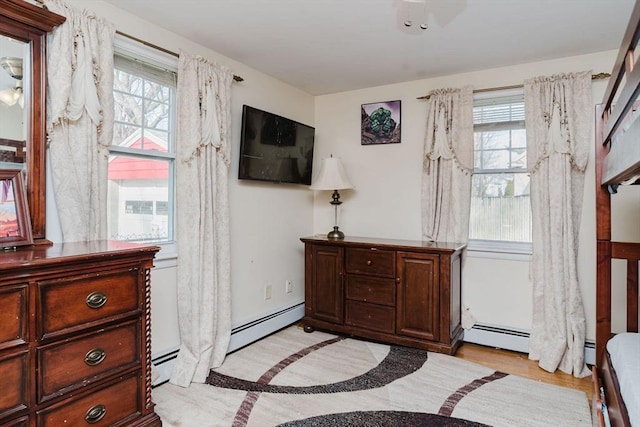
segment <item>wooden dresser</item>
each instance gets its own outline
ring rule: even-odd
[[[322,237],[301,238],[305,245],[305,330],[311,332],[316,328],[394,344],[416,347],[453,355],[462,342],[463,332],[461,325],[461,255],[465,244],[348,237],[343,240],[335,240]]]
[[[132,426],[161,426],[160,418],[154,413],[151,399],[150,308],[150,270],[158,247],[102,241],[82,243],[70,243],[22,248],[0,254],[0,425],[5,426]]]

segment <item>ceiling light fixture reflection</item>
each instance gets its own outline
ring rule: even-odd
[[[4,69],[13,79],[17,80],[15,86],[4,90],[0,91],[0,101],[11,107],[12,106],[19,102],[20,107],[24,108],[24,93],[22,85],[23,71],[23,63],[22,58],[14,57],[2,57],[0,60],[0,68]]]
[[[18,102],[23,109],[24,103],[23,89],[19,83],[14,87],[0,91],[0,101],[11,107]]]
[[[23,66],[22,68],[23,63],[22,58],[14,57],[2,57],[0,60],[0,67],[6,71],[11,77],[17,80],[22,80],[23,76]]]

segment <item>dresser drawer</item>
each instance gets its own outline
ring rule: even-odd
[[[348,275],[346,279],[346,298],[348,299],[392,306],[395,306],[396,295],[395,288],[395,280],[359,275]]]
[[[27,342],[27,325],[28,319],[27,300],[27,284],[23,285],[0,287],[0,350]]]
[[[368,249],[354,248],[347,248],[346,253],[346,271],[349,273],[369,274],[387,277],[395,277],[395,251],[379,250],[375,248]]]
[[[140,340],[139,334],[140,324],[136,321],[117,327],[98,332],[76,339],[68,340],[62,343],[48,346],[38,349],[39,383],[38,397],[39,403],[69,390],[84,386],[107,376],[140,364],[139,356],[140,352],[139,344]]]
[[[21,417],[17,419],[12,420],[8,422],[2,423],[2,427],[28,427],[29,423],[29,419],[26,415],[25,417]]]
[[[28,368],[28,350],[22,352],[0,358],[0,377],[2,386],[0,392],[0,419],[27,408],[28,404],[28,389],[30,374]]]
[[[387,333],[395,333],[395,311],[394,307],[366,303],[348,300],[346,303],[346,310],[345,323],[352,326],[356,326]]]
[[[112,425],[140,413],[139,403],[141,398],[138,393],[139,387],[139,381],[137,377],[130,377],[115,384],[93,392],[84,397],[66,400],[38,413],[39,426],[57,427],[64,426],[74,427],[91,426],[99,427]],[[126,421],[120,425],[127,425]]]
[[[138,291],[139,269],[134,269],[105,273],[99,273],[38,282],[38,287],[40,302],[38,309],[39,335],[42,338],[78,330],[93,324],[104,322],[111,316],[122,315],[139,309]]]

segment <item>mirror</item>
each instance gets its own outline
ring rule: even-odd
[[[0,0],[0,105],[0,169],[21,169],[25,171],[27,199],[32,228],[32,235],[35,243],[45,242],[46,208],[45,204],[46,196],[45,168],[46,136],[45,130],[46,34],[56,26],[64,22],[65,18],[39,6],[20,0]]]
[[[29,66],[28,59],[25,55],[28,44],[5,36],[0,36],[0,145],[2,149],[0,153],[0,161],[23,164],[25,160],[24,156],[19,155],[24,151],[26,140],[26,120],[24,99],[23,70]],[[2,141],[16,141],[22,145],[2,145]],[[8,156],[11,152],[14,156]],[[8,149],[13,146],[13,150]],[[15,167],[20,165],[11,165]]]

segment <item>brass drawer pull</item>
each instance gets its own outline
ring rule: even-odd
[[[100,348],[96,348],[89,351],[85,356],[84,360],[87,365],[91,366],[95,366],[100,364],[106,357],[106,352]]]
[[[100,404],[96,405],[89,409],[85,415],[85,421],[90,424],[94,424],[100,421],[106,414],[107,410],[105,405]]]
[[[371,260],[367,260],[367,265],[370,266],[372,265],[372,261]]]
[[[107,295],[102,292],[93,292],[86,297],[86,303],[88,307],[93,309],[97,309],[105,305],[107,301]]]

